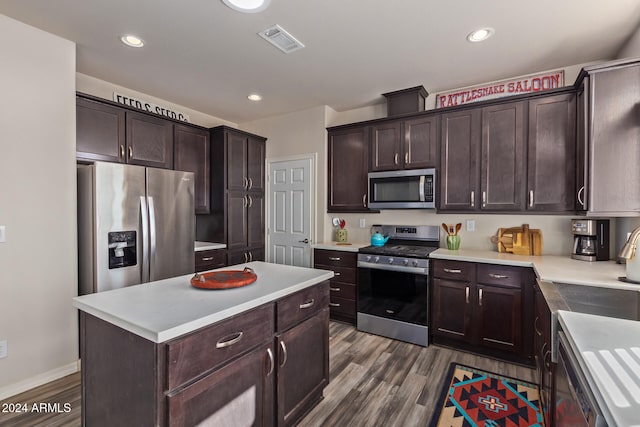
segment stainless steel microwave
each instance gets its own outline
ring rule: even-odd
[[[372,209],[432,209],[436,207],[436,173],[435,168],[378,172],[369,172],[368,177],[368,207]]]

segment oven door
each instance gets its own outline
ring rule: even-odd
[[[376,316],[419,325],[427,326],[428,316],[428,275],[402,271],[375,268],[358,267],[358,312]]]
[[[558,335],[559,342],[558,353],[558,359],[556,371],[556,389],[555,422],[556,427],[577,427],[581,426],[596,427],[606,426],[604,419],[580,369],[578,363],[569,346],[566,336],[560,331]]]

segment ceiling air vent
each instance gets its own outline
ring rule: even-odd
[[[294,51],[305,47],[305,46],[284,29],[278,25],[275,25],[258,33],[263,38],[267,41],[272,44],[285,53],[290,53]]]

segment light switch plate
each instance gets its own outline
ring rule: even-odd
[[[475,220],[466,220],[466,231],[471,232],[475,231]]]
[[[1,340],[0,343],[0,358],[6,358],[8,355],[8,344],[7,340]]]
[[[1,226],[0,227],[0,243],[6,242],[5,226],[3,225]]]
[[[360,218],[359,221],[359,227],[361,228],[365,228],[366,226],[366,222],[365,218]]]

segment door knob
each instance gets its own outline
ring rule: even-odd
[[[309,243],[309,239],[307,238],[306,237],[305,239],[298,242],[302,243]]]

